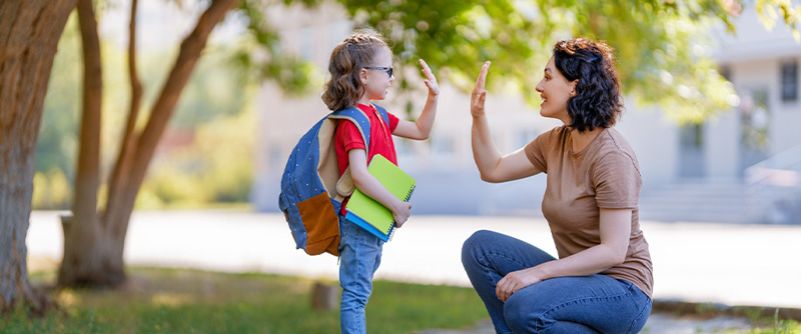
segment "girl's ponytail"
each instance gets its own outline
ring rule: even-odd
[[[335,111],[350,106],[355,105],[364,93],[364,88],[359,79],[359,73],[362,68],[370,65],[376,52],[382,47],[387,47],[387,45],[376,32],[366,31],[353,34],[338,44],[332,52],[329,63],[328,70],[331,76],[330,80],[326,84],[322,99],[330,110]]]

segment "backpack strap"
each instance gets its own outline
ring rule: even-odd
[[[382,107],[376,104],[372,104],[378,111],[384,121],[384,123],[387,127],[387,130],[391,130],[389,128],[389,116],[387,110]]]
[[[329,114],[328,118],[335,119],[343,119],[351,121],[357,128],[360,132],[365,143],[365,151],[368,151],[370,146],[370,142],[371,124],[366,114],[362,111],[353,106],[335,111]]]
[[[329,113],[328,119],[334,119],[347,120],[353,123],[360,132],[365,143],[365,151],[369,158],[369,153],[371,124],[367,115],[358,108],[352,106]],[[350,167],[349,166],[335,184],[336,192],[341,196],[346,197],[351,195],[355,188],[350,171]]]

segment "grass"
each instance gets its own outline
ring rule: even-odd
[[[0,333],[13,333],[334,333],[339,331],[339,310],[315,311],[311,309],[310,295],[313,279],[262,274],[230,274],[174,269],[132,268],[129,273],[131,277],[129,284],[121,289],[100,291],[69,289],[53,293],[53,297],[62,305],[65,312],[51,312],[41,319],[29,320],[23,311],[17,311],[0,321]],[[471,289],[454,287],[410,284],[376,280],[372,297],[367,308],[368,332],[381,333],[407,333],[433,328],[469,328],[487,317],[480,300]],[[53,282],[54,271],[32,273],[32,281]]]
[[[770,333],[779,334],[786,334],[801,333],[801,323],[794,320],[780,319],[777,309],[773,318],[766,317],[757,315],[749,317],[752,321],[758,327],[752,331],[752,333],[759,334],[766,334]]]
[[[130,268],[130,283],[118,290],[77,290],[71,289],[54,292],[52,296],[63,308],[64,312],[49,312],[46,317],[30,320],[23,310],[17,310],[8,317],[0,318],[0,334],[20,333],[335,333],[339,331],[339,310],[325,311],[311,310],[310,293],[314,279],[256,273],[231,274],[182,269]],[[482,304],[472,289],[446,286],[422,285],[376,280],[373,294],[367,308],[368,333],[412,333],[427,329],[469,329],[488,318]],[[801,322],[781,319],[778,313],[771,316],[753,311],[738,314],[751,320],[752,328],[744,332],[757,334],[776,333],[801,333]],[[31,261],[29,265],[32,271],[31,280],[36,283],[55,281],[55,262]],[[720,316],[714,309],[697,307],[690,314],[704,318]],[[723,333],[740,333],[744,331],[723,331]]]

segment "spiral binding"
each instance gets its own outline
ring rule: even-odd
[[[416,188],[416,185],[412,185],[412,186],[409,191],[406,195],[404,199],[404,201],[408,201],[411,197],[413,193]],[[388,235],[389,240],[391,241],[394,235],[396,225],[393,222],[393,224],[390,228]]]

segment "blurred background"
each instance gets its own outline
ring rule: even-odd
[[[780,23],[768,31],[751,5],[730,21],[737,33],[727,32],[724,23],[675,17],[663,31],[644,32],[654,36],[605,36],[602,31],[586,31],[615,46],[626,95],[626,112],[617,127],[629,140],[638,154],[644,179],[641,207],[642,219],[744,223],[798,224],[801,211],[801,137],[795,128],[801,120],[798,65],[801,46],[793,38],[789,27]],[[319,97],[326,75],[327,59],[333,47],[356,28],[370,25],[365,13],[351,16],[342,4],[323,2],[315,6],[277,5],[266,11],[276,37],[274,51],[295,61],[281,70],[299,78],[264,81],[260,79],[283,75],[252,64],[260,55],[242,17],[233,13],[215,30],[162,140],[136,203],[142,209],[221,206],[251,207],[261,212],[276,212],[280,178],[289,151],[311,124],[327,112]],[[555,26],[549,35],[517,31],[518,39],[508,42],[508,50],[484,40],[499,32],[491,30],[473,40],[499,49],[458,59],[435,57],[428,59],[442,82],[443,93],[432,139],[420,143],[396,138],[401,165],[419,180],[414,209],[419,214],[540,215],[539,205],[544,188],[544,176],[498,186],[481,182],[472,162],[469,137],[468,96],[465,91],[483,59],[494,60],[488,109],[497,146],[504,152],[511,152],[559,123],[538,116],[535,87],[554,42],[580,32],[579,18],[538,12],[535,6],[520,5],[518,16],[531,15],[531,25],[542,19],[535,15],[549,15]],[[81,62],[77,21],[71,19],[61,40],[48,93],[37,152],[34,203],[36,209],[68,209],[75,175],[80,102]],[[174,57],[179,40],[190,27],[197,4],[144,1],[141,10],[139,55],[145,105],[154,98],[170,63],[162,60]],[[99,13],[106,86],[103,141],[104,171],[110,170],[126,116],[119,102],[129,100],[125,63],[125,19],[129,4],[109,1]],[[414,55],[402,38],[390,39],[396,49],[403,49],[396,66],[403,67],[394,91],[382,104],[399,116],[413,119],[424,101],[422,80],[407,60],[438,52],[436,48]],[[626,44],[640,42],[637,38],[664,38],[656,49]],[[464,15],[480,20],[486,14],[475,8]],[[438,16],[414,18],[422,28]],[[504,54],[527,46],[528,56]],[[478,28],[466,25],[449,32]],[[464,47],[461,41],[445,47]],[[507,59],[526,63],[504,64]],[[609,26],[618,18],[607,17]]]
[[[395,138],[400,166],[417,179],[413,218],[403,237],[390,243],[378,278],[413,283],[449,285],[430,291],[384,283],[375,315],[395,322],[394,306],[410,312],[396,332],[416,332],[428,328],[471,328],[485,315],[459,264],[460,243],[477,229],[493,228],[554,251],[540,207],[546,179],[543,175],[504,184],[482,183],[473,162],[470,146],[469,92],[484,59],[493,61],[488,78],[487,110],[495,143],[503,153],[512,152],[560,123],[538,116],[539,95],[533,90],[557,40],[581,37],[606,41],[613,49],[627,107],[617,127],[637,153],[643,178],[639,215],[655,261],[657,311],[702,314],[691,322],[655,317],[646,329],[652,333],[688,333],[725,328],[756,330],[752,323],[768,321],[773,332],[801,331],[798,322],[784,323],[785,319],[801,320],[801,271],[795,259],[801,234],[801,90],[799,83],[801,5],[796,1],[693,0],[689,1],[357,1],[322,1],[78,0],[94,8],[102,89],[86,90],[84,67],[94,58],[81,47],[89,35],[74,12],[70,15],[55,54],[36,148],[31,223],[27,241],[32,280],[67,287],[123,286],[123,294],[147,304],[124,320],[98,313],[111,331],[122,331],[113,322],[150,332],[209,330],[220,332],[326,332],[336,327],[336,312],[325,313],[305,328],[285,319],[304,319],[312,311],[305,301],[314,280],[335,281],[338,268],[333,257],[310,257],[296,250],[277,206],[281,175],[289,153],[302,134],[329,112],[320,99],[331,49],[356,29],[373,28],[385,36],[393,51],[396,80],[387,100],[378,102],[400,118],[415,119],[425,101],[426,90],[416,63],[425,58],[440,81],[441,93],[432,138],[423,142]],[[55,295],[58,302],[81,310],[65,328],[75,330],[95,321],[89,309],[100,305],[118,313],[120,303],[68,291]],[[229,300],[233,303],[219,319],[180,308],[205,299]],[[251,277],[219,278],[211,273],[171,272],[175,268],[269,273],[256,284]],[[193,59],[182,46],[202,24],[213,31]],[[430,316],[450,306],[436,303],[461,298],[468,309],[454,308],[461,317],[437,323]],[[88,90],[96,93],[103,119],[93,127],[84,104]],[[176,59],[197,62],[184,88],[175,76]],[[70,226],[99,226],[97,235],[69,233]],[[255,312],[239,331],[228,326],[242,313]],[[80,162],[81,152],[90,152],[97,146],[97,166]],[[151,306],[169,307],[176,313],[162,318],[149,314]],[[210,25],[201,18],[216,9],[225,18]],[[265,312],[252,298],[274,299]],[[276,274],[301,276],[298,287]],[[731,305],[757,305],[744,311],[732,311]],[[197,325],[179,322],[188,311]],[[96,135],[81,139],[81,125]],[[162,101],[177,98],[175,108],[164,107]],[[162,273],[137,266],[169,267]],[[21,321],[16,328],[43,329]],[[88,177],[98,183],[78,187]]]

